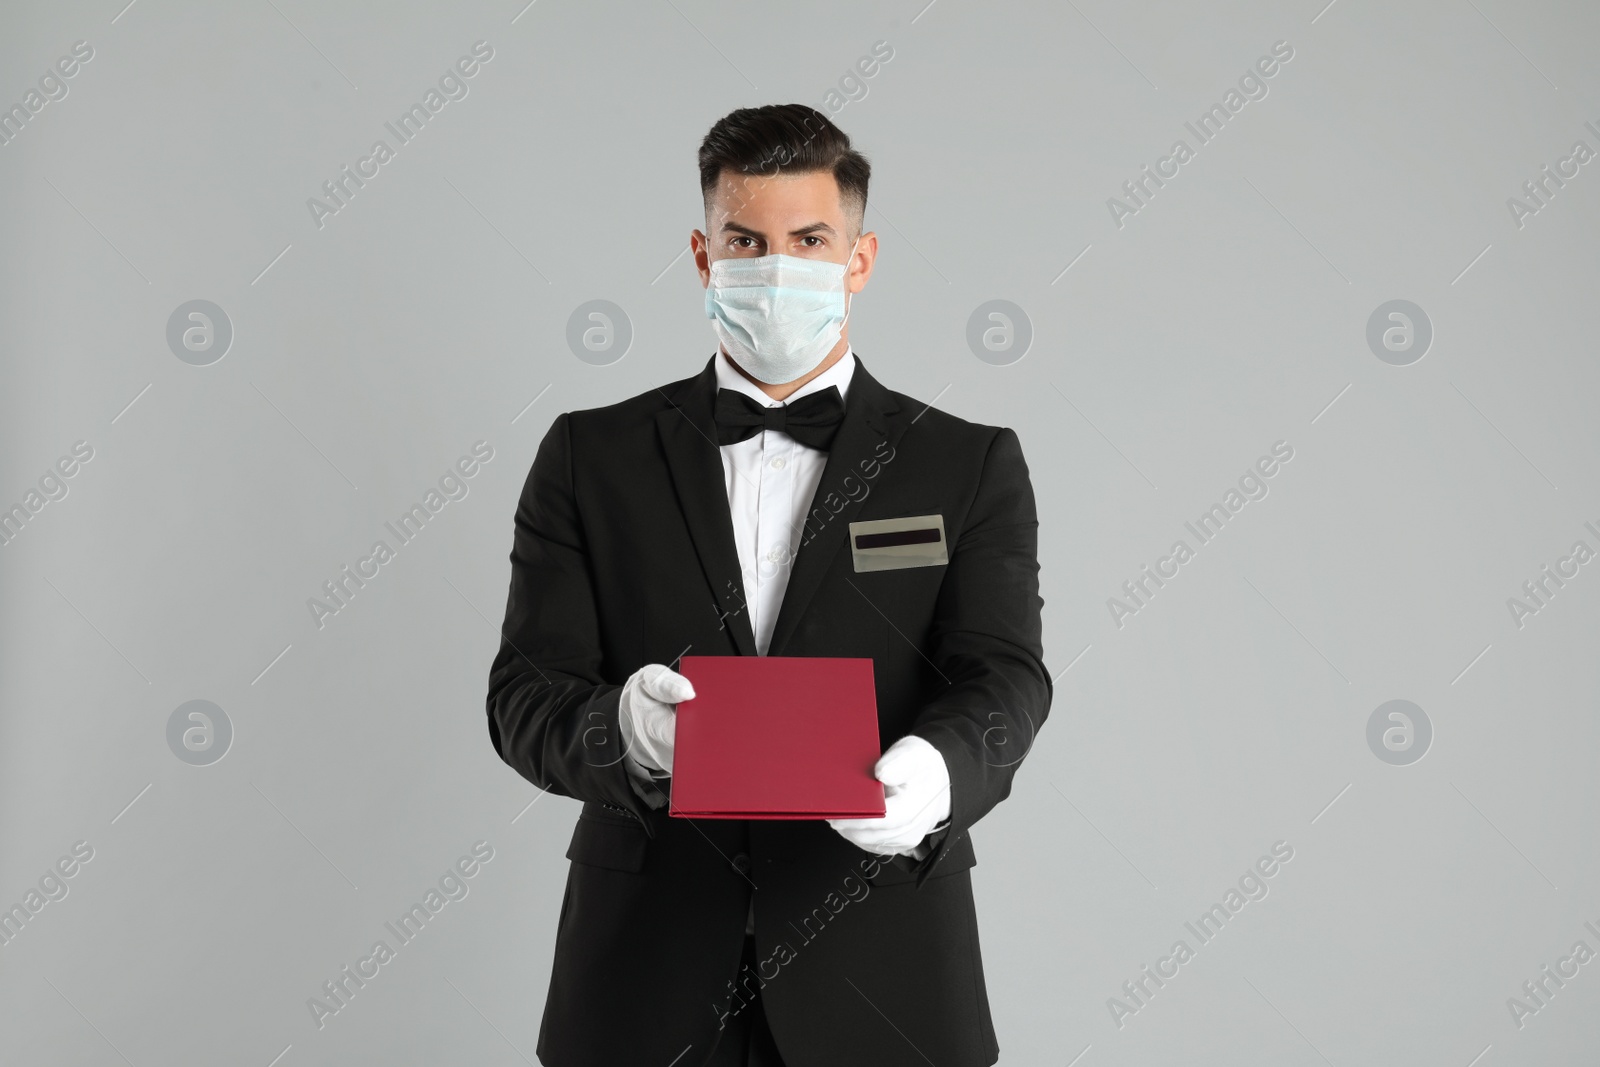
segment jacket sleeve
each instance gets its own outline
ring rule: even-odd
[[[632,784],[626,766],[618,720],[620,684],[607,684],[601,677],[602,652],[590,559],[573,486],[570,414],[558,415],[541,443],[516,510],[510,585],[500,647],[491,668],[487,698],[488,729],[495,749],[508,765],[543,791],[632,810],[649,831],[648,804]]]
[[[1028,470],[1015,431],[1002,427],[991,442],[973,504],[956,539],[936,605],[927,654],[947,684],[921,711],[910,732],[930,741],[944,757],[950,779],[950,813],[947,827],[924,838],[928,853],[920,859],[902,858],[922,883],[960,836],[1009,794],[1013,776],[1048,714],[1054,688],[1043,662],[1041,609],[1043,602],[1038,592],[1037,517]]]

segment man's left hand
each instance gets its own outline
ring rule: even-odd
[[[925,836],[948,818],[950,810],[950,779],[943,757],[929,741],[916,735],[907,735],[894,742],[874,766],[874,775],[885,786],[886,812],[882,818],[854,819],[828,819],[828,823],[846,839],[864,850],[882,855],[913,854]]]

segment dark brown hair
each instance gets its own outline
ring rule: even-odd
[[[861,153],[851,148],[848,136],[819,111],[800,103],[737,109],[723,117],[706,134],[698,153],[702,193],[708,214],[712,197],[724,168],[739,174],[772,177],[780,173],[806,173],[829,169],[839,187],[841,204],[858,237],[862,229],[871,165]]]

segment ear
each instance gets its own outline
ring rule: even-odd
[[[691,251],[704,289],[708,287],[710,274],[709,239],[700,229],[691,230],[690,241]]]
[[[870,231],[859,235],[852,255],[846,281],[847,291],[852,294],[862,291],[866,286],[872,272],[878,248],[877,234]]]

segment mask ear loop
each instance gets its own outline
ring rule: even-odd
[[[707,262],[708,279],[706,291],[709,299],[712,290],[716,289],[714,263],[711,254],[711,237],[707,235],[704,246]],[[725,352],[722,342],[719,337],[714,355],[715,359],[730,358]]]
[[[845,263],[844,279],[845,293],[847,302],[846,313],[840,324],[841,330],[847,324],[851,308],[853,304],[853,294],[848,291],[848,282],[849,268],[852,263],[862,235],[858,235],[851,252]]]

